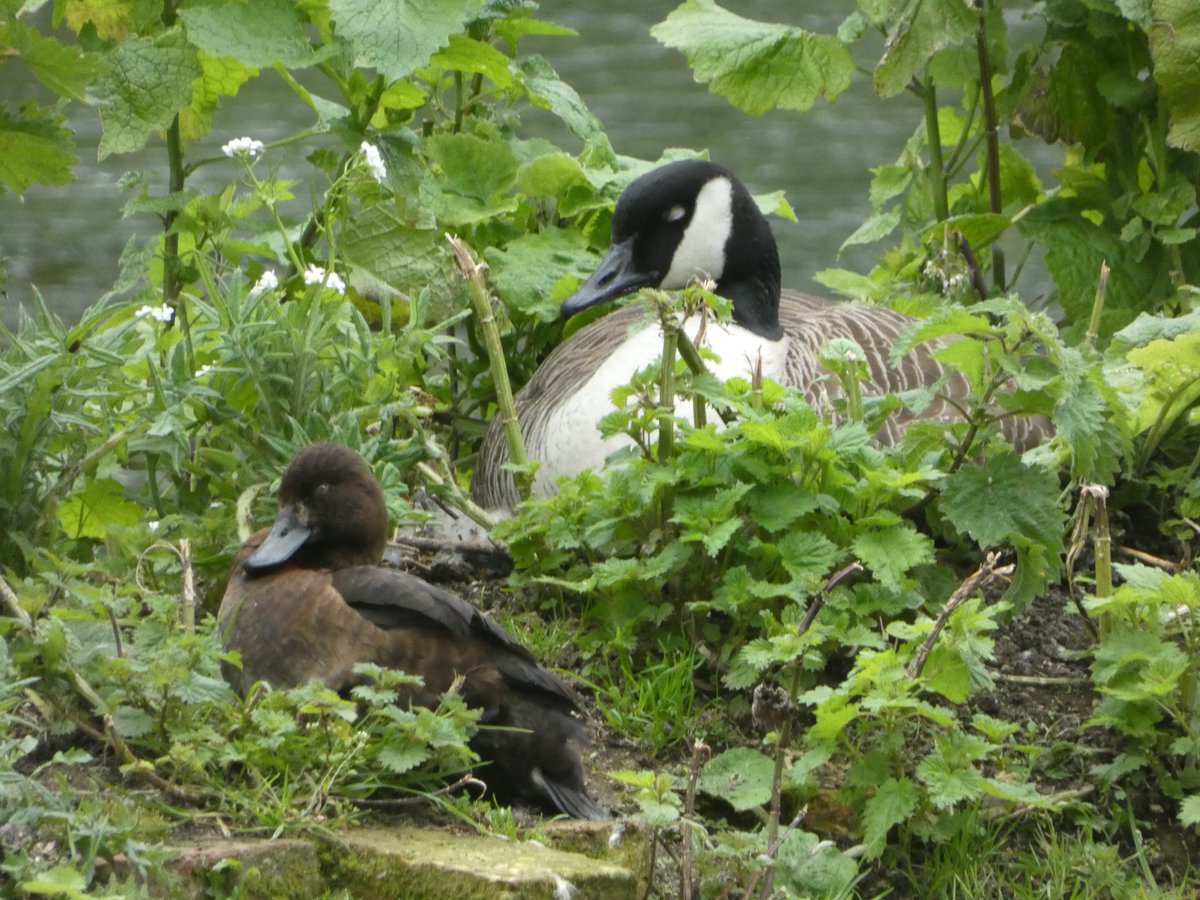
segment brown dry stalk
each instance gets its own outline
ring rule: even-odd
[[[999,554],[991,550],[979,567],[961,583],[945,604],[932,629],[907,669],[907,675],[914,679],[920,675],[938,637],[952,615],[960,607],[980,588],[997,577],[1006,577],[1012,573],[1013,566],[998,566]]]

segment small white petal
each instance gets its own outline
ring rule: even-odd
[[[223,154],[231,158],[237,157],[255,160],[261,156],[265,150],[264,142],[246,136],[233,139],[221,146]]]
[[[205,376],[215,369],[211,364],[204,364],[195,373],[195,378],[200,378]]]
[[[147,526],[152,532],[157,531],[160,526],[160,521],[156,520],[152,520],[147,523]]]
[[[264,271],[250,291],[250,298],[257,299],[272,290],[276,289],[279,285],[279,281],[277,276],[273,270],[268,269]]]
[[[367,165],[376,181],[381,184],[386,180],[387,174],[386,166],[377,147],[367,141],[363,141],[360,147]]]

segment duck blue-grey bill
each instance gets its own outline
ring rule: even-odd
[[[291,558],[310,536],[311,530],[301,523],[293,506],[286,506],[279,510],[272,528],[263,542],[252,556],[245,562],[245,568],[252,572],[282,564]]]
[[[612,245],[598,267],[576,293],[563,303],[560,311],[563,318],[567,318],[595,305],[614,300],[656,283],[657,273],[638,272],[633,265],[632,237],[621,243]]]

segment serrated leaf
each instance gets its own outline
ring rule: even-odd
[[[925,757],[917,767],[917,775],[929,790],[930,802],[937,808],[944,809],[962,801],[978,797],[983,788],[983,778],[975,768],[965,761],[949,758],[938,750]]]
[[[98,155],[101,160],[115,153],[128,153],[140,149],[152,133],[166,129],[174,118],[192,99],[192,82],[203,73],[195,49],[181,41],[178,32],[171,32],[153,42],[137,37],[126,39],[108,58],[108,65],[96,87],[103,126]]]
[[[109,528],[115,525],[132,525],[142,520],[143,510],[139,505],[127,499],[120,484],[110,479],[97,479],[88,483],[83,490],[70,496],[58,507],[57,517],[65,533],[72,539],[87,538],[100,540],[105,537]]]
[[[747,497],[747,505],[751,518],[756,526],[770,532],[777,532],[785,530],[803,516],[817,508],[818,504],[817,498],[812,492],[798,484],[785,482],[781,484],[772,484],[769,488],[755,489]]]
[[[776,858],[776,884],[788,891],[788,896],[807,897],[840,897],[853,895],[853,886],[858,876],[858,867],[854,859],[838,850],[832,842],[820,840],[817,835],[794,829],[788,832],[780,845]]]
[[[770,801],[774,769],[774,761],[759,751],[751,748],[736,748],[720,754],[709,761],[703,769],[698,786],[704,792],[723,799],[738,811],[764,806]]]
[[[958,45],[974,37],[978,22],[977,13],[963,0],[911,0],[904,7],[900,17],[889,24],[888,33],[883,55],[874,73],[875,91],[884,98],[893,96],[904,89],[938,51]]]
[[[560,119],[574,135],[583,141],[590,148],[599,150],[598,159],[594,159],[592,163],[615,162],[615,156],[602,126],[575,89],[561,79],[550,64],[544,58],[535,55],[521,60],[520,72],[531,101],[537,107],[548,110]]]
[[[399,80],[427,64],[436,52],[448,46],[451,36],[463,32],[465,24],[483,7],[483,0],[330,0],[329,8],[339,36],[351,44],[355,66],[376,68],[388,81]]]
[[[14,16],[3,23],[4,30],[0,32],[8,45],[22,60],[39,81],[61,96],[81,102],[85,100],[88,86],[98,72],[98,64],[95,57],[76,44],[64,44],[50,37],[46,37]],[[0,160],[5,155],[0,148]]]
[[[838,552],[836,545],[822,534],[810,531],[793,531],[780,539],[776,545],[779,550],[782,564],[791,577],[803,581],[814,581],[824,578],[832,568]]]
[[[1194,826],[1200,824],[1200,794],[1194,794],[1185,798],[1180,806],[1179,816],[1181,823],[1187,826]]]
[[[499,88],[506,88],[512,85],[515,80],[509,68],[511,61],[506,55],[489,44],[463,35],[453,34],[450,38],[448,47],[433,56],[431,63],[444,69],[483,75]]]
[[[319,57],[306,33],[304,19],[297,5],[289,0],[254,0],[254,3],[223,3],[183,7],[178,16],[185,22],[189,43],[213,56],[231,58],[247,67],[255,69],[266,68],[278,63],[292,69],[301,68],[316,63]]]
[[[900,524],[888,528],[860,533],[854,540],[853,549],[860,561],[864,563],[884,586],[894,589],[903,587],[904,578],[909,570],[931,560],[933,556],[933,545],[929,538],[918,533],[909,524]]]
[[[77,160],[73,154],[72,133],[63,127],[61,115],[43,110],[33,103],[27,103],[18,114],[0,106],[0,185],[19,195],[34,184],[65,185],[74,179],[71,167]]]
[[[395,742],[390,742],[382,747],[378,754],[378,761],[393,774],[402,774],[414,768],[429,759],[429,749],[423,745]]]
[[[1200,56],[1200,6],[1192,0],[1152,0],[1153,24],[1148,30],[1154,77],[1159,86],[1170,113],[1167,141],[1172,146],[1191,151],[1200,150],[1200,69],[1195,62]]]
[[[1056,473],[1040,467],[1025,466],[1011,451],[992,455],[982,466],[961,469],[943,482],[941,508],[955,528],[968,534],[983,547],[995,547],[1019,538],[1047,546],[1055,546],[1061,541],[1066,516],[1057,506],[1059,487]]]
[[[816,34],[792,27],[752,21],[722,9],[711,0],[687,0],[650,31],[664,45],[684,52],[698,82],[710,83],[710,91],[729,100],[735,106],[752,115],[760,115],[774,108],[809,110],[820,96],[831,102],[849,87],[856,67],[848,48],[834,36]]]
[[[863,814],[863,834],[868,858],[877,858],[886,846],[887,834],[891,827],[907,820],[915,811],[920,789],[911,780],[890,778],[881,785],[877,793],[867,801]]]
[[[154,730],[156,720],[142,709],[126,706],[120,706],[114,711],[112,716],[113,724],[119,734],[125,738],[136,739],[144,736]]]
[[[490,268],[490,281],[496,292],[509,308],[547,322],[555,321],[559,316],[559,307],[565,296],[550,288],[569,276],[577,281],[586,277],[595,266],[596,258],[590,251],[586,240],[577,230],[557,228],[531,234],[526,234],[510,242],[504,249],[488,248],[483,255]]]

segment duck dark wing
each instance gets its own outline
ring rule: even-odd
[[[546,692],[575,709],[577,705],[575,695],[552,674],[543,668],[526,648],[504,629],[475,607],[453,594],[406,573],[377,566],[360,566],[337,571],[332,575],[333,585],[348,605],[373,625],[391,632],[407,629],[420,629],[462,639],[456,643],[464,648],[477,642],[483,646],[475,654],[483,656],[509,683]]]
[[[579,747],[588,743],[585,725],[571,714],[578,708],[574,693],[542,666],[507,632],[471,604],[412,575],[380,567],[362,566],[333,572],[332,584],[358,616],[387,633],[389,652],[378,661],[422,676],[435,697],[457,680],[467,704],[482,709],[481,728],[470,744],[487,763],[478,773],[501,799],[529,799],[575,818],[602,819],[607,815],[587,794]]]

